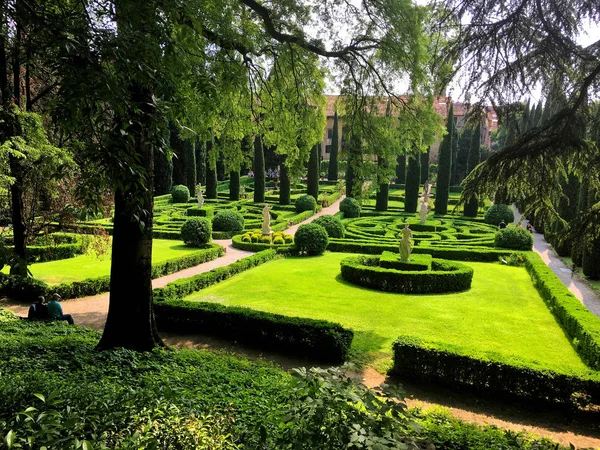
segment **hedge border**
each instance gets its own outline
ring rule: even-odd
[[[294,248],[294,244],[281,244],[277,245],[262,243],[242,242],[242,234],[232,237],[232,246],[235,248],[246,251],[258,252],[266,250],[272,249],[280,253],[286,253],[290,251]]]

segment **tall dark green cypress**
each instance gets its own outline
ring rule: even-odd
[[[289,170],[286,164],[286,158],[282,157],[280,165],[280,188],[279,203],[282,205],[291,205],[291,182],[290,177]]]
[[[197,182],[196,176],[197,172],[197,165],[195,151],[195,146],[194,141],[190,140],[186,140],[184,153],[185,157],[186,184],[191,194],[194,195],[195,189]]]
[[[450,182],[453,187],[459,184],[458,178],[459,178],[457,161],[459,150],[459,135],[455,126],[452,138],[452,150],[451,173],[451,178]]]
[[[254,142],[254,157],[253,161],[254,183],[254,202],[259,203],[265,203],[265,170],[263,146],[261,135],[256,135]]]
[[[428,181],[429,177],[429,165],[430,151],[430,147],[429,147],[426,152],[421,154],[421,183],[424,183]]]
[[[331,145],[331,149],[328,170],[328,180],[332,180],[334,181],[338,179],[338,162],[339,140],[339,127],[337,111],[334,112],[333,127],[333,131]]]
[[[406,180],[406,154],[402,154],[397,157],[396,172],[396,183],[399,184],[405,184]]]
[[[587,211],[588,207],[589,189],[589,180],[587,177],[583,177],[580,186],[577,203],[577,215],[581,214]],[[575,239],[574,243],[571,250],[571,255],[573,262],[576,266],[581,266],[583,261],[583,246],[581,240]]]
[[[167,157],[166,152],[162,150],[158,150],[155,154],[154,163],[154,195],[164,195],[170,193],[172,185],[172,177],[173,167],[171,159]]]
[[[387,176],[383,183],[379,183],[378,190],[376,196],[376,201],[375,210],[380,211],[388,211],[389,189],[389,182]],[[383,157],[378,157],[378,165],[380,169],[386,172],[389,166],[387,162]]]
[[[449,186],[450,182],[452,155],[452,138],[454,134],[454,120],[453,105],[451,105],[448,112],[446,129],[447,133],[444,137],[440,146],[438,161],[438,173],[436,186],[435,203],[435,214],[440,215],[447,215],[448,207]]]
[[[421,154],[410,154],[408,157],[408,164],[406,178],[404,208],[406,213],[415,213],[417,210],[421,179],[420,181],[421,169]]]
[[[316,143],[311,149],[308,165],[307,182],[307,194],[313,196],[318,201],[319,185],[319,159],[320,143]]]
[[[236,201],[240,199],[240,170],[231,170],[230,173],[230,182],[229,193],[230,191],[229,199],[232,201]]]
[[[355,197],[357,193],[360,194],[357,188],[358,182],[356,178],[355,168],[359,163],[359,159],[361,156],[361,138],[353,133],[350,136],[346,155],[347,159],[347,167],[345,176],[346,190],[346,197]]]
[[[479,164],[481,156],[480,146],[481,140],[481,123],[479,123],[473,132],[471,140],[471,144],[469,154],[468,156],[467,173],[468,174]],[[477,217],[479,203],[477,197],[472,197],[464,204],[464,216],[473,217]]]
[[[170,143],[173,153],[173,157],[172,161],[173,165],[173,185],[187,185],[186,156],[185,142],[180,139],[178,130],[176,126],[172,124],[170,130]]]
[[[206,143],[206,155],[207,157],[205,162],[206,166],[206,191],[205,196],[209,199],[217,199],[217,174],[216,163],[214,167],[211,167],[210,157],[210,153],[213,149],[214,144],[211,140]]]
[[[206,142],[199,137],[196,142],[195,148],[196,168],[196,179],[199,184],[206,185],[206,166],[205,162],[207,158],[206,153]]]

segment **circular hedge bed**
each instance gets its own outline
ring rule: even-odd
[[[430,267],[426,267],[421,263],[407,263],[387,261],[386,267],[382,267],[382,256],[361,256],[345,258],[340,262],[342,278],[350,283],[369,288],[386,292],[417,294],[427,294],[457,292],[468,290],[471,286],[473,274],[473,269],[459,262],[437,259],[431,259]],[[403,267],[401,270],[393,267]]]

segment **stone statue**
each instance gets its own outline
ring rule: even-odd
[[[400,252],[400,257],[401,261],[408,261],[412,250],[411,237],[412,239],[412,232],[409,227],[408,222],[402,230],[402,237],[399,248]]]
[[[262,234],[265,235],[271,235],[272,231],[270,227],[270,208],[269,204],[265,204],[265,206],[262,211],[263,219],[262,230]]]
[[[198,184],[195,189],[196,193],[197,200],[198,204],[198,208],[201,209],[203,205],[204,201],[201,184]]]
[[[423,224],[427,221],[426,220],[429,210],[426,197],[422,197],[419,211],[420,223]]]

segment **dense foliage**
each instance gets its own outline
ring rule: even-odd
[[[345,231],[340,219],[336,216],[328,215],[323,215],[318,217],[312,222],[321,226],[325,228],[329,237],[332,238],[343,238]]]
[[[173,203],[187,203],[190,198],[190,192],[188,187],[184,185],[174,185],[171,190],[172,199]]]
[[[300,213],[306,211],[315,211],[317,206],[317,201],[315,197],[311,195],[306,194],[297,198],[295,202],[295,207],[297,212]]]
[[[207,218],[194,217],[187,219],[181,228],[181,236],[185,244],[191,246],[200,247],[210,242],[212,234],[212,226],[210,221]]]
[[[242,231],[244,228],[244,216],[237,211],[229,210],[221,210],[216,213],[212,220],[212,229],[215,231]]]
[[[506,224],[514,223],[514,213],[512,207],[508,205],[504,204],[494,204],[486,211],[485,216],[485,223],[494,225],[498,225],[503,219]]]
[[[495,242],[496,247],[518,250],[532,250],[534,240],[531,232],[521,227],[510,226],[500,230],[496,233]]]
[[[296,249],[300,252],[305,253],[308,255],[318,255],[322,253],[326,250],[329,241],[327,232],[323,226],[313,223],[309,223],[300,226],[296,232],[294,237]]]
[[[345,197],[340,203],[340,211],[344,213],[344,218],[355,218],[360,216],[361,207],[357,200],[351,197]]]

